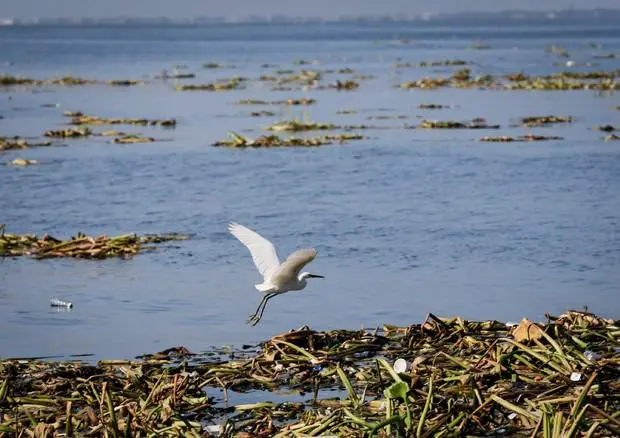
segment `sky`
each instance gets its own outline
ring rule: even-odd
[[[620,0],[519,0],[435,0],[431,1],[411,0],[232,0],[0,0],[0,18],[69,17],[104,17],[123,16],[146,17],[165,16],[171,18],[184,18],[198,16],[216,16],[281,15],[330,18],[348,14],[354,15],[395,14],[401,12],[408,15],[426,12],[430,13],[480,10],[487,11],[496,11],[508,9],[535,10],[547,10],[566,9],[571,7],[587,9],[600,8],[620,8]]]

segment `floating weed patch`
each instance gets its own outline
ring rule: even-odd
[[[279,122],[267,127],[267,130],[277,132],[289,131],[294,132],[306,131],[323,130],[330,130],[339,129],[338,125],[330,124],[326,124],[314,122],[309,122],[295,119],[288,121],[283,121]]]
[[[319,146],[331,144],[335,142],[342,144],[350,140],[358,140],[367,138],[360,134],[349,133],[329,135],[314,137],[301,137],[303,138],[293,137],[283,138],[276,135],[262,136],[255,139],[251,139],[233,132],[229,132],[229,138],[215,142],[212,146],[225,146],[234,148],[261,147],[279,147],[302,146]]]
[[[498,125],[488,125],[484,119],[475,119],[470,122],[450,121],[424,120],[418,125],[419,128],[428,129],[498,129],[501,127]]]
[[[252,117],[272,117],[276,116],[276,113],[271,111],[254,111],[249,113],[249,115]]]
[[[461,66],[469,64],[467,61],[459,59],[454,60],[447,60],[427,61],[423,61],[418,63],[406,62],[402,62],[394,64],[395,68],[423,67],[434,67],[457,66]]]
[[[135,134],[131,134],[120,137],[114,139],[112,143],[123,144],[148,143],[158,141],[152,137],[146,137]]]
[[[335,89],[338,90],[354,90],[360,87],[360,83],[353,80],[345,80],[343,81],[337,80],[335,84],[330,85],[330,87]]]
[[[435,104],[419,104],[417,107],[420,109],[447,109],[451,107],[449,105]]]
[[[65,241],[46,235],[40,238],[35,235],[29,234],[22,235],[5,233],[2,225],[0,237],[0,256],[6,257],[25,256],[31,256],[37,259],[68,257],[92,259],[100,259],[114,257],[127,257],[135,255],[142,251],[154,249],[154,247],[144,245],[151,243],[159,243],[172,240],[187,240],[189,236],[175,233],[162,235],[152,235],[138,236],[134,234],[128,234],[115,237],[102,236],[92,237],[79,233],[74,237]]]
[[[105,118],[84,114],[81,112],[69,112],[64,113],[65,116],[72,118],[70,123],[74,125],[114,125],[119,124],[145,126],[153,126],[172,127],[176,126],[176,119],[157,119],[135,118]]]
[[[47,137],[56,138],[79,138],[88,137],[93,134],[89,128],[85,127],[79,128],[69,128],[61,130],[49,130],[44,132],[43,135]]]
[[[488,142],[527,142],[538,141],[559,140],[563,140],[563,137],[555,136],[546,136],[530,134],[525,135],[516,137],[504,136],[495,136],[497,137],[485,136],[480,138],[479,141]]]
[[[88,79],[78,77],[68,76],[61,77],[43,80],[7,75],[2,75],[0,78],[0,86],[34,86],[57,85],[71,86],[92,85],[100,84],[98,85],[123,86],[127,86],[140,85],[145,83],[144,81],[131,79],[113,80],[104,81]]]
[[[534,116],[524,117],[520,119],[522,126],[530,127],[534,127],[543,126],[560,123],[572,123],[574,119],[570,116],[559,116],[549,115],[547,116]]]
[[[522,72],[499,77],[484,75],[472,77],[471,72],[467,67],[455,71],[451,77],[427,77],[412,81],[408,81],[401,84],[399,88],[408,89],[468,88],[503,90],[612,90],[620,90],[620,83],[616,80],[618,76],[617,71],[610,72],[578,73],[567,72],[559,74],[543,76],[529,76]]]
[[[174,88],[178,91],[210,91],[214,92],[221,91],[226,91],[242,89],[244,88],[244,83],[246,80],[245,78],[237,77],[228,79],[209,83],[205,84],[190,84],[178,85]]]
[[[246,99],[237,101],[236,104],[241,105],[286,105],[293,106],[312,105],[316,103],[316,99],[308,98],[288,98],[290,99],[270,101],[251,99]]]
[[[44,147],[53,145],[51,141],[30,142],[28,139],[20,137],[0,137],[0,151],[6,150],[23,149],[34,147]]]
[[[603,319],[587,312],[571,311],[540,324],[524,320],[516,327],[495,321],[469,321],[458,318],[440,318],[430,314],[423,323],[404,327],[385,325],[382,329],[318,332],[305,327],[284,333],[246,351],[212,351],[194,355],[182,346],[130,361],[101,361],[96,365],[18,360],[0,360],[0,431],[5,433],[85,435],[132,436],[147,434],[162,436],[202,436],[216,432],[222,436],[328,436],[488,436],[613,437],[619,435],[620,328],[617,321]],[[265,401],[265,391],[283,391],[307,395],[304,401]],[[257,402],[225,406],[231,392],[254,394]],[[225,401],[219,404],[212,396],[223,394]],[[522,335],[533,330],[538,336]]]

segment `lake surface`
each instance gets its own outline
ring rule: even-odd
[[[9,231],[67,238],[81,231],[90,235],[179,232],[191,234],[192,240],[171,243],[129,260],[0,259],[0,357],[92,355],[92,359],[128,358],[181,344],[198,353],[214,346],[251,344],[305,324],[317,329],[373,327],[385,323],[406,325],[421,322],[427,313],[476,319],[535,319],[584,306],[606,317],[620,317],[620,142],[605,142],[595,125],[620,125],[619,96],[588,91],[566,92],[491,91],[450,89],[414,91],[397,88],[400,83],[425,76],[450,75],[454,67],[394,68],[393,63],[461,59],[472,62],[472,74],[547,73],[566,70],[566,59],[543,50],[553,43],[566,49],[576,63],[597,62],[597,66],[572,68],[578,71],[620,69],[620,30],[601,28],[441,28],[401,24],[249,25],[123,28],[99,27],[0,27],[0,72],[42,79],[64,74],[99,79],[147,79],[147,84],[135,87],[87,86],[0,90],[0,136],[41,136],[44,130],[65,128],[64,111],[79,111],[104,117],[177,118],[177,129],[119,126],[114,128],[169,140],[147,144],[119,145],[104,137],[65,141],[63,146],[0,153],[3,163],[18,157],[40,160],[41,165],[24,168],[0,166],[0,220]],[[282,259],[298,247],[315,246],[320,255],[307,269],[327,278],[311,281],[306,290],[273,299],[256,328],[245,323],[262,297],[252,286],[260,281],[248,251],[225,230],[230,220],[249,226],[273,241]],[[374,75],[354,91],[317,90],[271,91],[271,84],[252,79],[246,89],[223,92],[177,92],[175,82],[152,79],[164,69],[171,72],[176,64],[198,76],[184,83],[202,83],[236,75],[255,79],[276,69],[354,69],[357,74]],[[230,149],[210,146],[232,130],[256,138],[268,124],[295,116],[325,123],[370,125],[387,128],[362,131],[369,139],[314,148]],[[503,127],[498,131],[402,129],[422,119],[471,120],[479,116]],[[240,99],[277,100],[312,96],[318,103],[307,107],[254,107],[234,105]],[[561,136],[565,140],[525,143],[482,143],[482,135],[521,135],[527,133]],[[574,123],[541,128],[516,127],[520,117],[550,114],[574,117]],[[49,305],[51,297],[71,300],[75,308],[60,313]],[[420,102],[451,105],[443,110],[418,110]],[[248,112],[263,109],[277,112],[275,117],[250,117]],[[368,120],[371,116],[405,115],[408,119]],[[326,73],[323,84],[352,76]],[[206,62],[219,62],[235,68],[204,69]],[[596,53],[616,53],[616,59],[593,59]],[[476,42],[490,45],[488,50],[470,50]],[[309,65],[293,65],[299,58],[316,62]],[[338,114],[343,109],[357,110],[352,114]]]

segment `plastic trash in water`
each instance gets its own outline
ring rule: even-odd
[[[55,299],[51,299],[50,304],[53,307],[65,308],[70,309],[73,307],[73,303],[71,302],[58,299],[54,298]]]
[[[573,372],[570,377],[570,380],[576,382],[580,381],[582,377],[582,374],[577,372]]]
[[[601,358],[601,355],[590,350],[586,350],[584,353],[584,355],[588,360],[593,361],[597,360]]]
[[[393,367],[397,374],[398,373],[404,373],[407,369],[408,368],[408,364],[406,360],[402,358],[399,358],[394,362]]]

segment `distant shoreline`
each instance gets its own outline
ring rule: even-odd
[[[452,25],[465,26],[529,26],[534,25],[557,26],[580,25],[616,25],[620,20],[620,9],[573,9],[554,11],[528,11],[470,12],[443,14],[422,14],[410,15],[406,14],[373,16],[343,16],[332,18],[280,16],[210,17],[201,16],[177,19],[165,17],[136,17],[122,16],[97,18],[91,17],[70,18],[66,17],[42,18],[24,18],[0,17],[0,27],[7,26],[80,26],[87,27],[110,26],[137,26],[141,27],[160,26],[201,26],[242,24],[246,25],[283,24],[361,24],[414,23],[419,26],[432,27]]]

